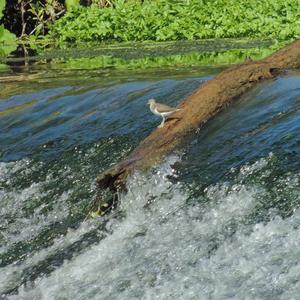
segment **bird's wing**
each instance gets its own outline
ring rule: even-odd
[[[163,104],[157,103],[156,104],[157,111],[162,112],[160,113],[174,111],[177,109]]]

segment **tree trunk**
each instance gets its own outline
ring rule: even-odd
[[[289,45],[266,58],[259,61],[246,60],[243,64],[236,65],[222,72],[213,79],[204,84],[178,106],[181,109],[172,116],[173,118],[167,121],[164,127],[155,129],[146,139],[142,141],[134,151],[125,159],[106,171],[97,178],[97,183],[100,190],[110,189],[112,195],[110,198],[98,196],[93,204],[93,210],[97,210],[101,214],[103,214],[111,209],[117,203],[117,193],[125,188],[125,185],[127,176],[136,170],[145,170],[159,163],[168,154],[185,139],[185,137],[196,130],[209,119],[217,113],[224,107],[239,97],[258,82],[264,79],[268,79],[276,77],[286,69],[300,68],[300,39]]]

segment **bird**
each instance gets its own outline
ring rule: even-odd
[[[162,121],[158,128],[162,128],[164,125],[166,118],[167,118],[171,115],[177,111],[181,110],[180,109],[171,107],[164,104],[159,103],[154,99],[149,99],[147,105],[149,105],[151,112],[156,115],[162,117]]]

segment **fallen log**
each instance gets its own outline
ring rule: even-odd
[[[109,190],[111,194],[110,198],[98,196],[93,204],[92,210],[96,211],[101,215],[108,211],[116,204],[118,192],[124,189],[127,176],[136,170],[145,170],[157,164],[178,145],[183,141],[185,137],[195,130],[218,112],[224,107],[240,96],[261,80],[266,79],[274,78],[287,69],[300,68],[300,39],[262,60],[256,61],[248,59],[242,64],[234,66],[222,72],[213,79],[204,84],[178,106],[181,110],[175,113],[173,118],[166,122],[165,127],[155,129],[146,139],[142,141],[134,151],[126,158],[113,167],[107,170],[97,178],[97,185],[100,190]]]

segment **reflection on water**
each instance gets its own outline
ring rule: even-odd
[[[170,105],[175,105],[196,88],[220,70],[216,68],[205,69],[200,66],[191,70],[183,68],[172,71],[155,69],[141,73],[130,72],[126,75],[112,70],[84,71],[63,71],[55,77],[51,70],[33,79],[9,85],[2,90],[0,105],[0,298],[9,299],[186,299],[243,299],[246,294],[249,299],[296,299],[300,291],[299,248],[299,215],[300,184],[299,180],[300,126],[299,118],[300,78],[297,73],[290,73],[281,78],[260,84],[212,120],[164,163],[148,173],[136,174],[129,179],[127,195],[121,195],[121,206],[114,214],[100,219],[83,221],[85,209],[95,194],[95,179],[98,174],[124,157],[157,125],[157,119],[147,109],[145,105],[148,99],[153,97]]]
[[[28,155],[33,151],[46,148],[46,150],[54,148],[54,152],[59,152],[67,150],[77,145],[84,144],[114,135],[119,136],[129,136],[138,131],[139,139],[148,133],[155,121],[149,113],[146,106],[147,99],[154,97],[174,105],[201,84],[206,78],[192,78],[187,81],[182,79],[167,79],[158,81],[151,77],[139,81],[132,79],[112,81],[109,85],[105,79],[103,87],[100,79],[98,85],[77,79],[77,83],[69,84],[24,94],[18,94],[1,100],[0,105],[0,142],[2,146],[0,152],[3,160],[16,160]],[[55,148],[56,144],[60,143],[61,147]],[[179,91],[173,96],[174,89]]]

